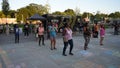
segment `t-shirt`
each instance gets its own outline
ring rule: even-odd
[[[19,28],[15,28],[15,34],[19,34],[20,29]]]
[[[53,26],[49,26],[49,29],[50,35],[56,35],[57,28]]]
[[[72,30],[70,29],[65,28],[66,33],[64,34],[66,35],[64,35],[67,40],[71,40],[72,38]]]
[[[105,34],[105,29],[101,28],[100,29],[100,36],[104,36]]]
[[[39,27],[38,30],[38,35],[43,35],[44,33],[44,28],[43,27]]]

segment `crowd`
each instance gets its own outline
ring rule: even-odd
[[[44,24],[40,21],[39,21],[35,24],[34,28],[31,24],[30,22],[30,24],[26,23],[24,24],[23,29],[20,28],[18,24],[14,24],[13,27],[15,38],[15,43],[19,43],[19,35],[23,32],[24,32],[24,36],[25,38],[29,37],[29,33],[34,33],[39,46],[43,45],[45,46],[44,38],[45,32]],[[86,50],[90,47],[87,47],[90,45],[88,45],[90,41],[90,39],[91,37],[96,38],[98,38],[100,35],[100,41],[99,43],[101,46],[104,45],[103,42],[105,35],[105,28],[103,23],[95,23],[92,28],[90,27],[89,22],[84,21],[84,24],[81,25],[80,23],[80,32],[84,33],[83,34],[84,40],[85,40],[84,45],[84,50]],[[74,32],[71,28],[69,23],[67,21],[65,24],[64,22],[63,31],[62,29],[63,45],[64,45],[62,54],[63,56],[67,56],[66,51],[66,50],[68,46],[69,44],[70,46],[69,51],[69,55],[74,55],[72,51],[74,46],[74,42],[73,41],[72,36],[74,33]],[[56,43],[56,38],[58,30],[58,26],[57,28],[56,23],[52,22],[49,22],[48,26],[47,27],[47,39],[50,39],[50,46],[51,48],[49,49],[54,50],[58,49],[56,47],[57,41]],[[9,27],[10,27],[9,24],[6,24],[4,27],[5,27],[5,31],[6,35],[9,35],[9,30],[10,32]],[[3,26],[0,26],[0,29],[1,33],[3,32],[2,27],[3,29]]]

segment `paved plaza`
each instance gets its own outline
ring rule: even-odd
[[[66,52],[67,56],[62,56],[63,43],[62,36],[61,34],[58,34],[57,39],[57,50],[50,50],[50,41],[46,39],[45,40],[45,46],[38,46],[38,43],[35,38],[33,34],[29,34],[31,35],[27,38],[23,38],[25,37],[22,35],[20,35],[20,43],[15,44],[14,41],[14,35],[12,34],[8,36],[4,35],[6,34],[1,34],[0,37],[0,68],[120,68],[120,35],[113,35],[112,33],[112,29],[108,29],[106,32],[106,35],[104,41],[104,45],[102,46],[99,45],[99,38],[91,38],[91,40],[89,45],[89,49],[85,51],[84,49],[83,51],[84,43],[84,39],[82,35],[82,34],[77,33],[73,35],[74,46],[73,51],[74,55],[72,56],[68,54],[69,50],[69,45]]]

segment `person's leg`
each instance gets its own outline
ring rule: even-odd
[[[18,43],[18,34],[16,34],[16,43]]]
[[[17,35],[15,33],[15,44],[17,41]]]
[[[87,39],[87,44],[89,44],[90,40],[90,36],[88,36]]]
[[[114,30],[114,35],[117,35],[117,30]]]
[[[19,42],[19,33],[18,35],[18,44]]]
[[[27,31],[27,36],[29,36],[29,28]]]
[[[119,30],[117,28],[116,33],[117,36],[119,31]]]
[[[98,39],[98,31],[96,31],[97,37]]]
[[[50,34],[51,33],[47,32],[47,39],[50,39]]]
[[[42,41],[42,45],[45,45],[44,40],[44,35],[41,35]]]
[[[103,41],[104,37],[101,37],[100,40],[100,45],[103,45]]]
[[[27,31],[25,29],[24,31],[24,35],[26,38],[27,34]]]
[[[39,41],[39,45],[40,47],[41,39],[41,35],[38,35]]]
[[[72,55],[73,55],[72,51],[73,47],[73,40],[71,39],[72,40],[68,40],[68,42],[70,46],[69,54]]]
[[[85,41],[84,46],[84,50],[88,49],[87,48],[87,36],[84,36]]]
[[[56,48],[56,40],[54,36],[53,41],[53,46],[55,50]]]
[[[88,45],[90,41],[90,36],[87,36],[86,39],[86,46],[85,44],[86,48],[87,49],[88,49]]]
[[[51,36],[50,40],[51,44],[51,50],[53,50],[53,38]]]
[[[63,53],[61,53],[65,56],[68,56],[65,54],[68,44],[68,42],[64,42]]]

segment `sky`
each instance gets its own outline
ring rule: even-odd
[[[44,5],[48,2],[51,8],[51,12],[59,11],[63,12],[67,9],[73,9],[73,10],[77,7],[80,11],[80,13],[87,12],[94,13],[94,14],[98,11],[100,11],[100,13],[104,13],[109,14],[113,12],[119,11],[120,13],[120,0],[8,0],[10,5],[10,9],[15,10],[19,9],[20,8],[24,7],[30,4],[31,3],[41,4]],[[0,12],[2,9],[1,10],[2,4],[1,5],[2,1],[2,0],[0,0]]]

